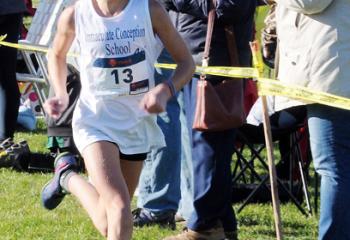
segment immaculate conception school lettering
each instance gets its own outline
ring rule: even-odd
[[[110,56],[130,54],[132,49],[130,48],[131,42],[135,41],[138,38],[144,38],[146,34],[145,29],[138,26],[134,28],[130,29],[125,29],[118,27],[114,31],[110,31],[101,33],[86,33],[85,38],[86,42],[104,42],[104,48],[106,56]]]

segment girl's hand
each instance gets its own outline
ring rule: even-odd
[[[53,97],[46,100],[44,104],[44,109],[47,114],[51,117],[55,119],[58,119],[62,114],[67,107],[69,102],[69,98],[67,94],[66,95],[58,96]]]
[[[140,103],[140,108],[143,109],[149,113],[160,113],[165,111],[166,109],[166,105],[168,100],[172,97],[171,92],[167,84],[163,83],[159,84],[154,88],[152,89],[147,93],[146,93]]]

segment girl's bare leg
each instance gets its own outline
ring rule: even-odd
[[[70,178],[68,184],[68,188],[71,193],[77,197],[90,216],[93,222],[99,231],[110,240],[127,240],[131,239],[132,233],[132,217],[130,209],[130,197],[127,186],[122,173],[119,157],[119,151],[115,144],[104,141],[100,141],[92,144],[85,148],[83,152],[84,161],[89,175],[93,184],[88,183],[82,176],[75,175]],[[134,173],[137,176],[132,176],[132,167],[126,162],[126,166],[122,165],[126,172],[125,177],[131,180],[130,190],[134,189],[136,178],[139,174],[137,167]],[[137,166],[142,163],[135,162]]]
[[[123,175],[127,185],[130,197],[132,200],[133,195],[138,184],[140,174],[142,169],[143,163],[143,161],[135,161],[121,160],[121,167]]]
[[[99,195],[94,186],[90,183],[83,177],[81,175],[75,174],[69,180],[68,184],[68,188],[69,192],[76,196],[83,207],[87,212],[94,224],[97,229],[103,236],[107,237],[107,219],[105,207]]]

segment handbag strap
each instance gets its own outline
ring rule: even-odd
[[[207,67],[208,66],[209,58],[209,54],[212,36],[213,31],[214,27],[215,13],[216,0],[212,0],[211,2],[210,0],[211,5],[210,10],[208,16],[208,18],[207,31],[205,44],[204,51],[202,59],[202,65],[203,67]]]
[[[214,27],[215,15],[216,0],[211,0],[211,8],[208,15],[208,21],[206,38],[203,56],[202,61],[202,67],[206,67],[209,66],[209,55],[212,37]],[[229,53],[231,66],[239,66],[239,63],[238,54],[235,36],[233,26],[226,26],[225,29],[225,33],[227,41],[227,45]],[[203,73],[201,77],[206,77]]]

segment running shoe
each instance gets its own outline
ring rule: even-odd
[[[49,210],[55,209],[61,202],[67,193],[62,187],[60,183],[60,179],[63,173],[69,170],[75,170],[77,167],[77,162],[75,156],[67,152],[65,152],[60,154],[56,157],[54,165],[55,171],[53,178],[43,187],[41,194],[41,200],[43,207]]]

